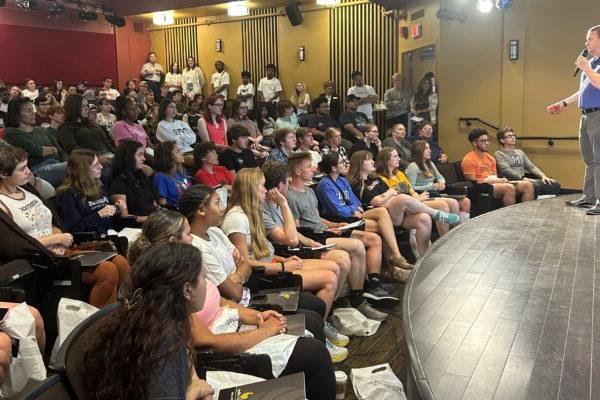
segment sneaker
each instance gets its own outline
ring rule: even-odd
[[[596,204],[596,205],[588,209],[586,212],[587,215],[600,215],[600,205]]]
[[[338,363],[344,361],[348,356],[348,351],[346,348],[337,346],[329,341],[330,340],[326,339],[326,347],[330,355],[333,364],[334,363]]]
[[[433,217],[436,221],[441,222],[447,224],[455,224],[459,222],[460,218],[457,214],[449,213],[439,210],[437,210],[434,215]]]
[[[392,294],[394,291],[395,290],[394,285],[393,285],[389,283],[382,283],[378,286],[390,294]]]
[[[569,206],[585,208],[589,208],[595,205],[593,201],[588,199],[585,196],[575,200],[569,200],[565,201],[565,205]]]
[[[388,314],[379,311],[373,308],[365,301],[355,308],[360,312],[366,317],[373,320],[382,321],[386,319],[388,315]]]
[[[396,306],[400,303],[399,299],[391,295],[386,291],[378,286],[370,287],[365,289],[363,296],[369,303],[375,307],[380,308],[391,308]]]
[[[335,345],[339,347],[344,347],[348,345],[349,341],[349,337],[340,333],[336,327],[331,323],[326,321],[324,325],[324,332],[326,337],[328,341]]]

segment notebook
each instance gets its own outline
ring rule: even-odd
[[[227,389],[220,389],[218,400],[306,400],[304,372],[294,374],[285,376],[278,378]]]

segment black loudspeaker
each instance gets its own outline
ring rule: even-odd
[[[6,0],[0,0],[0,7],[5,7],[6,5]]]
[[[125,18],[114,15],[106,15],[105,17],[106,21],[115,26],[119,28],[125,27],[126,23]]]
[[[300,10],[297,3],[292,3],[285,7],[285,10],[289,20],[292,26],[297,26],[302,24],[303,22],[303,18]]]

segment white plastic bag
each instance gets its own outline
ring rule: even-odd
[[[0,389],[0,399],[8,399],[21,393],[28,388],[32,388],[46,378],[46,369],[37,342],[35,332],[35,320],[26,303],[21,304],[9,310],[0,325],[0,330],[5,333],[10,337],[19,340],[19,351],[17,357],[12,358],[9,370]]]
[[[372,320],[367,318],[355,308],[339,308],[334,310],[334,316],[339,318],[341,326],[337,327],[341,334],[351,336],[370,336],[376,333],[381,323],[380,321]]]
[[[216,319],[212,322],[210,328],[211,332],[215,334],[232,333],[236,332],[239,325],[239,313],[237,309],[233,309],[226,306],[221,308],[220,312]]]
[[[271,358],[273,376],[276,378],[280,375],[285,368],[298,340],[298,336],[284,334],[280,334],[271,337],[257,344],[245,352],[252,354],[266,354]]]
[[[406,395],[402,383],[393,372],[389,364],[387,363],[370,367],[354,369],[351,370],[351,377],[353,389],[358,400],[406,400]]]
[[[58,350],[68,336],[80,323],[99,310],[99,309],[87,303],[77,300],[66,298],[61,298],[57,311],[58,335],[53,347],[50,359],[49,365],[54,366]]]
[[[249,384],[264,381],[262,378],[250,375],[226,371],[206,371],[206,382],[214,388],[215,392],[212,398],[218,399],[220,390]]]

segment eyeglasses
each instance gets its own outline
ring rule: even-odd
[[[215,103],[213,104],[212,105],[212,106],[223,107],[224,107],[224,104],[222,103]]]
[[[490,143],[490,140],[488,139],[478,139],[477,142],[484,143]]]
[[[517,137],[516,134],[506,134],[508,135],[504,136],[505,140],[507,138],[515,138]]]

